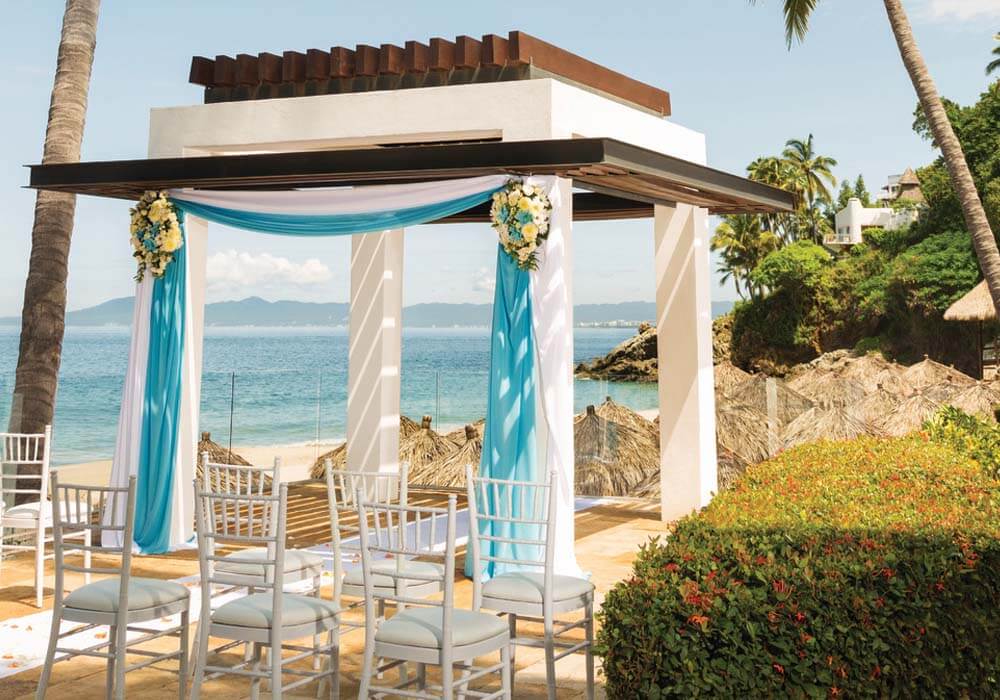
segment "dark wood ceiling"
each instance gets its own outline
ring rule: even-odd
[[[224,189],[287,189],[309,187],[351,186],[395,182],[414,182],[507,173],[513,175],[548,174],[571,178],[576,188],[606,195],[589,212],[590,218],[601,218],[604,210],[609,218],[620,218],[615,211],[648,216],[651,204],[692,204],[720,214],[794,210],[795,198],[791,193],[701,165],[614,140],[601,138],[456,143],[299,152],[114,161],[30,166],[30,188],[130,199],[137,199],[144,191],[177,188]]]
[[[387,43],[377,46],[359,44],[352,48],[338,46],[328,49],[288,50],[279,55],[271,53],[219,55],[214,58],[194,56],[191,63],[189,82],[205,87],[205,99],[207,103],[451,85],[478,82],[493,82],[548,77],[560,79],[663,116],[670,115],[670,97],[667,92],[636,80],[520,31],[511,31],[506,38],[491,33],[478,39],[462,35],[454,39],[432,38],[426,43],[408,40],[403,47]]]

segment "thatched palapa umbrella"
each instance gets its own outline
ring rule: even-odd
[[[485,428],[485,419],[481,419],[473,423],[447,433],[445,437],[456,445],[461,446],[467,442],[469,433],[469,428],[472,427],[476,432],[481,441],[483,437]]]
[[[718,403],[716,418],[716,436],[718,445],[739,456],[749,463],[755,464],[766,460],[776,452],[779,446],[778,435],[772,441],[768,434],[768,423],[766,415],[748,405],[729,400]]]
[[[744,382],[728,397],[734,403],[744,404],[758,411],[767,416],[770,402],[768,394],[772,395],[776,420],[780,427],[790,422],[796,417],[813,406],[813,402],[807,397],[792,389],[781,379],[759,375],[753,375]]]
[[[975,380],[962,372],[954,368],[935,361],[925,355],[923,360],[905,369],[902,375],[903,379],[917,391],[936,384],[947,383],[963,386],[970,386]]]
[[[996,409],[1000,404],[1000,390],[986,382],[977,382],[976,384],[965,389],[946,402],[970,415],[975,415],[993,422],[996,421]]]
[[[854,380],[863,386],[866,392],[870,394],[875,392],[880,388],[901,397],[910,393],[910,389],[902,378],[903,367],[885,359],[881,355],[874,353],[869,353],[860,357],[852,358],[843,369],[840,376]]]
[[[419,466],[410,471],[409,482],[413,484],[443,487],[466,487],[466,465],[472,465],[474,474],[478,472],[483,446],[483,435],[474,424],[465,425],[464,432],[465,442],[461,447],[447,455],[442,459]]]
[[[422,420],[420,429],[408,436],[400,440],[399,449],[400,453],[399,458],[401,463],[409,463],[411,474],[422,466],[440,459],[448,455],[457,449],[455,444],[431,429],[432,416],[425,415]]]
[[[996,368],[996,357],[984,358],[984,352],[989,340],[995,349],[997,345],[996,330],[995,326],[997,319],[996,310],[985,280],[951,305],[944,313],[944,319],[948,321],[971,322],[976,322],[978,331],[978,351],[979,377],[983,379],[992,378]],[[987,378],[987,369],[991,375]],[[989,339],[987,334],[992,335]]]
[[[330,459],[334,470],[346,470],[347,454],[347,446],[345,442],[335,448],[319,456],[310,470],[310,479],[325,479],[325,460]],[[420,430],[420,425],[405,415],[400,415],[400,441]]]
[[[635,411],[612,400],[611,396],[607,396],[604,402],[595,408],[598,416],[616,423],[627,426],[641,432],[648,433],[654,440],[658,440],[658,426]]]
[[[972,388],[972,385],[961,385],[950,382],[942,382],[924,387],[921,390],[924,396],[940,404],[952,403],[950,402],[967,388]]]
[[[630,495],[636,486],[659,468],[659,450],[649,435],[625,425],[608,420],[598,415],[594,406],[588,406],[584,414],[577,417],[574,423],[575,480],[577,493],[596,496],[605,495],[617,496]]]
[[[785,447],[790,447],[822,439],[833,440],[845,440],[867,435],[878,435],[882,432],[865,420],[851,408],[843,406],[836,406],[828,408],[815,407],[804,413],[786,427],[783,436]]]
[[[880,384],[854,407],[857,415],[872,425],[879,425],[898,407],[902,400],[901,396],[888,390]]]
[[[716,391],[721,393],[723,396],[727,396],[744,382],[752,376],[747,372],[728,361],[724,361],[714,366],[714,379]]]
[[[865,398],[866,393],[863,385],[853,379],[843,377],[838,373],[824,372],[817,374],[811,373],[804,375],[796,380],[795,390],[813,401],[818,405],[826,407],[855,405]]]
[[[880,427],[888,436],[902,436],[921,428],[924,422],[935,414],[941,405],[919,391],[912,396],[904,400],[882,423]]]
[[[212,441],[210,432],[202,430],[198,446],[198,457],[196,461],[196,476],[200,483],[204,476],[204,471],[201,456],[207,452],[209,461],[216,464],[250,466],[251,463],[236,453]],[[270,477],[265,476],[265,484],[270,482]]]

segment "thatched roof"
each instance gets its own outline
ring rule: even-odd
[[[910,394],[910,388],[902,378],[903,366],[887,360],[877,353],[870,353],[861,356],[852,358],[844,367],[840,376],[851,379],[862,385],[867,393],[873,393],[880,387],[886,391],[901,396]]]
[[[794,389],[819,405],[824,407],[853,405],[863,400],[866,394],[865,387],[854,379],[844,377],[839,373],[830,372],[806,373],[795,381]]]
[[[470,424],[464,427],[464,444],[459,448],[451,452],[442,459],[412,468],[409,474],[409,480],[410,484],[444,487],[466,487],[466,466],[470,464],[473,468],[473,474],[477,473],[483,449],[483,435],[475,426]]]
[[[738,455],[749,463],[759,463],[770,457],[778,446],[779,440],[770,441],[768,433],[768,420],[765,414],[748,405],[731,400],[727,400],[717,404],[716,419],[716,431],[717,443],[722,447]]]
[[[602,418],[593,406],[588,406],[584,414],[577,417],[574,422],[575,479],[577,494],[598,496],[605,495],[617,496],[630,495],[636,486],[659,468],[659,450],[648,433]]]
[[[750,374],[728,361],[724,361],[714,366],[714,380],[716,390],[724,395],[728,395],[741,384],[752,376]]]
[[[865,420],[854,409],[844,406],[837,406],[829,408],[816,407],[804,413],[787,426],[783,434],[784,443],[786,448],[822,439],[834,440],[853,439],[861,436],[881,434],[881,431]]]
[[[954,398],[972,385],[961,385],[949,382],[941,382],[939,383],[924,387],[921,390],[924,396],[940,404],[950,403],[953,398]]]
[[[767,416],[767,383],[772,380],[775,385],[777,419],[780,424],[784,425],[792,421],[796,417],[813,406],[813,402],[809,399],[791,388],[781,379],[766,377],[762,375],[753,375],[745,381],[728,397],[733,403],[744,404]]]
[[[924,422],[936,413],[941,404],[926,396],[921,391],[904,400],[879,426],[888,436],[902,436],[921,428]]]
[[[970,291],[951,305],[944,313],[944,319],[951,321],[996,321],[996,310],[986,283],[984,279]]]
[[[417,432],[420,428],[420,424],[411,419],[405,415],[400,415],[400,429],[399,433],[400,439],[407,437]]]
[[[413,433],[400,439],[399,448],[399,458],[401,463],[409,463],[411,475],[421,467],[444,457],[456,450],[457,446],[452,442],[431,429],[432,416],[425,415],[422,420],[420,429]]]
[[[996,422],[995,409],[1000,403],[1000,388],[987,382],[977,382],[975,385],[968,387],[949,399],[947,403],[971,415],[977,415],[991,421]]]
[[[604,402],[595,408],[597,415],[605,419],[649,434],[654,441],[658,441],[658,427],[652,422],[633,410],[621,404],[614,402],[611,397],[607,396]]]
[[[471,424],[468,424],[462,427],[448,433],[444,436],[456,445],[460,446],[464,445],[468,438],[468,430],[471,426],[478,435],[480,441],[483,437],[485,429],[485,419],[481,419]]]
[[[738,480],[746,471],[750,464],[738,455],[721,446],[717,446],[717,458],[718,470],[717,475],[719,492],[733,487]],[[657,469],[632,490],[632,495],[641,498],[659,499],[661,495],[660,470]]]
[[[239,455],[227,449],[212,441],[210,432],[202,431],[198,445],[198,476],[200,477],[202,473],[201,468],[201,455],[206,452],[208,453],[210,462],[220,464],[250,466],[250,463]]]
[[[923,360],[905,369],[902,375],[903,379],[915,389],[920,389],[945,382],[962,386],[970,386],[976,381],[969,376],[954,368],[935,361],[926,356]]]
[[[325,479],[325,461],[330,458],[334,470],[346,470],[347,454],[346,441],[332,450],[322,454],[317,458],[310,470],[310,479]],[[404,415],[400,415],[400,441],[412,435],[420,430],[420,425]]]
[[[865,396],[863,400],[854,406],[855,412],[859,417],[872,425],[878,425],[897,408],[903,399],[902,395],[888,390],[880,384],[871,392]]]

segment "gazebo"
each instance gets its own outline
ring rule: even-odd
[[[287,224],[312,214],[336,223],[336,234],[352,234],[349,334],[348,470],[398,470],[401,323],[404,227],[419,223],[490,222],[489,196],[511,178],[535,184],[552,202],[550,236],[540,249],[538,270],[520,272],[498,254],[489,409],[483,463],[493,455],[493,469],[523,459],[559,473],[558,569],[573,570],[573,315],[572,222],[650,217],[655,252],[649,268],[656,281],[659,377],[662,518],[670,521],[706,504],[717,487],[710,292],[708,214],[793,210],[792,194],[706,166],[705,135],[671,122],[669,94],[518,31],[509,34],[388,44],[192,59],[190,81],[205,88],[204,104],[151,110],[148,159],[31,166],[33,188],[134,200],[151,190],[168,190],[184,213],[185,243],[176,269],[179,307],[174,308],[148,279],[138,286],[133,339],[113,472],[118,481],[156,461],[169,496],[167,548],[186,542],[192,535],[190,483],[196,469],[208,220],[274,233],[288,233]],[[164,321],[155,314],[174,314],[177,376],[171,391],[150,384],[154,366],[167,367],[151,345]],[[165,449],[148,456],[151,431]],[[175,413],[156,414],[164,400]],[[344,223],[352,216],[370,223]],[[454,192],[446,201],[435,191]]]
[[[949,321],[976,322],[978,331],[978,357],[980,380],[995,380],[998,373],[996,311],[985,279],[951,305],[944,313],[944,319]]]

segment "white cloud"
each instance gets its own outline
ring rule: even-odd
[[[316,258],[310,258],[301,263],[292,262],[288,258],[274,256],[268,253],[252,254],[231,249],[210,255],[207,261],[207,280],[209,292],[214,295],[231,295],[254,294],[264,290],[298,289],[320,285],[330,281],[332,277],[329,267]]]
[[[926,0],[920,10],[920,16],[925,20],[942,22],[947,21],[955,21],[962,22],[1000,18],[1000,0]]]
[[[495,278],[493,270],[486,267],[481,267],[474,273],[473,282],[473,290],[479,292],[493,293],[495,288]]]

